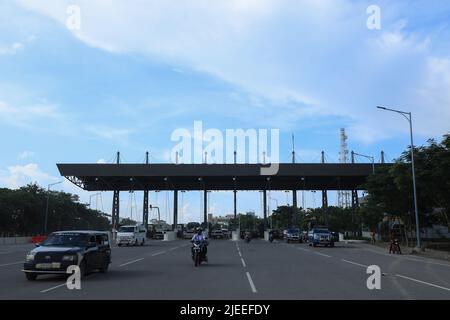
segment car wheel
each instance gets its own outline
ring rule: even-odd
[[[144,246],[145,242],[145,239],[143,239],[141,243],[141,246]]]
[[[123,245],[120,243],[117,245],[120,247]]]
[[[134,246],[137,246],[138,244],[138,240],[136,239],[134,243]]]
[[[99,269],[100,273],[107,273],[108,271],[109,266],[109,262],[106,258],[105,261],[103,263],[102,267]]]
[[[331,242],[330,247],[334,247],[334,242]]]
[[[34,281],[36,280],[38,275],[34,273],[27,273],[29,272],[25,273],[26,277],[26,279],[30,281]]]
[[[312,246],[312,244],[310,243],[307,245]]]
[[[83,278],[87,275],[87,264],[86,260],[83,260],[80,265],[79,267],[80,269],[80,277]]]
[[[313,247],[317,247],[317,244],[315,243],[313,243]]]

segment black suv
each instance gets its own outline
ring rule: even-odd
[[[87,231],[58,231],[50,234],[46,240],[39,244],[26,255],[26,259],[23,270],[28,280],[35,280],[39,274],[65,274],[68,267],[72,265],[78,265],[80,268],[81,277],[94,270],[98,270],[102,273],[107,272],[111,259],[111,250],[109,238],[107,232]]]

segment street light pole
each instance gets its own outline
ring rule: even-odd
[[[419,225],[419,217],[417,201],[416,182],[415,175],[414,152],[413,132],[412,121],[412,113],[388,108],[379,106],[377,108],[382,110],[394,112],[398,113],[405,117],[409,122],[410,127],[410,131],[411,149],[410,148],[411,157],[412,175],[413,185],[414,207],[415,211],[416,229],[417,246],[420,250],[421,248],[420,230]]]
[[[50,188],[51,186],[59,184],[63,182],[64,181],[58,181],[60,182],[53,183],[48,185],[47,194],[46,202],[45,219],[44,226],[43,235],[46,235],[47,231],[48,214],[49,202]]]

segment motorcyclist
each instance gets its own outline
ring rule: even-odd
[[[203,231],[200,227],[196,229],[197,233],[192,237],[191,242],[194,243],[199,242],[201,246],[204,259],[207,263],[208,259],[207,258],[207,247],[208,243],[207,241],[207,237],[203,235]],[[191,249],[193,256],[193,246]]]
[[[273,242],[274,238],[273,230],[270,230],[269,233],[269,241],[272,242]]]
[[[246,242],[250,242],[251,238],[251,234],[250,231],[246,230],[245,233],[244,239],[245,237]]]

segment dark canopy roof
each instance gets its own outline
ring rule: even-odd
[[[278,174],[270,176],[259,175],[262,167],[268,167],[260,164],[127,164],[57,164],[60,174],[87,191],[98,191],[119,190],[123,191],[138,190],[259,190],[265,189],[270,190],[354,190],[361,189],[361,185],[365,182],[367,176],[372,175],[373,169],[372,164],[280,164]],[[375,168],[382,165],[376,163]]]

